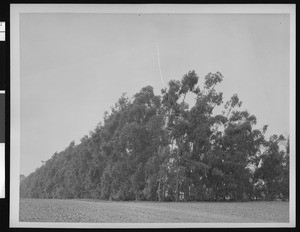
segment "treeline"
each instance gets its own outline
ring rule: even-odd
[[[228,101],[223,103],[223,94],[214,88],[223,80],[222,74],[218,72],[214,74],[210,73],[205,76],[202,86],[198,85],[198,76],[193,70],[184,75],[181,81],[173,80],[168,83],[168,87],[162,90],[160,95],[155,95],[152,87],[148,86],[143,88],[130,99],[124,93],[115,105],[104,116],[104,122],[99,124],[90,134],[83,137],[78,145],[73,142],[63,151],[56,153],[39,168],[27,177],[22,176],[20,184],[20,196],[35,198],[90,198],[112,200],[189,201],[219,201],[272,200],[276,199],[289,200],[289,140],[281,136],[273,135],[269,139],[265,139],[266,126],[260,129],[255,129],[256,117],[245,110],[241,110],[242,103],[237,95],[233,95]],[[195,103],[190,108],[186,101],[187,95],[194,95]],[[219,113],[213,112],[216,108],[224,110]]]

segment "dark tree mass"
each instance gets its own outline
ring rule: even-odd
[[[184,75],[181,81],[172,80],[168,83],[168,87],[162,90],[160,95],[155,95],[152,86],[147,86],[143,88],[130,99],[124,93],[110,111],[105,113],[103,123],[99,123],[97,127],[90,134],[83,137],[77,146],[74,141],[63,151],[56,153],[39,168],[26,177],[21,174],[20,181],[20,196],[35,198],[90,198],[108,200],[188,201],[223,201],[272,200],[276,199],[289,200],[289,139],[275,135],[266,140],[265,136],[267,125],[260,129],[255,129],[256,117],[245,110],[241,110],[242,103],[237,95],[233,95],[228,101],[223,103],[223,97],[222,92],[217,91],[216,86],[224,79],[221,73],[210,73],[205,76],[202,85],[198,85],[198,76],[193,70]],[[186,100],[188,95],[195,98],[194,106],[189,106]],[[218,107],[220,113],[214,113]]]

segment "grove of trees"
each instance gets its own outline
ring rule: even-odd
[[[153,87],[147,86],[143,88],[130,99],[124,93],[109,112],[105,113],[103,122],[98,125],[90,134],[83,137],[77,146],[74,141],[63,151],[56,153],[39,168],[26,177],[20,178],[20,196],[35,198],[90,198],[108,200],[188,201],[233,201],[289,199],[289,140],[281,135],[273,135],[266,139],[267,125],[260,129],[255,128],[257,118],[246,110],[241,109],[242,103],[236,94],[227,101],[223,103],[223,93],[216,90],[216,86],[224,79],[220,72],[206,74],[202,84],[198,84],[199,77],[194,71],[190,71],[182,77],[181,81],[175,80],[170,81],[167,88],[162,89],[160,95],[155,95]],[[188,95],[195,98],[194,104],[189,106],[186,99]]]

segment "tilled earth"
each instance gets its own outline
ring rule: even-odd
[[[240,203],[236,202],[232,203],[222,202],[215,203],[201,202],[168,202],[163,203],[153,202],[122,202],[72,199],[20,199],[20,209],[19,220],[23,222],[76,222],[99,223],[207,223],[248,223],[259,222],[263,223],[274,222],[289,222],[289,202],[246,202]]]

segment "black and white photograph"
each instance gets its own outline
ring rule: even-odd
[[[12,4],[10,15],[11,72],[10,151],[10,227],[81,228],[123,228],[226,227],[295,227],[295,5],[290,4],[248,5],[167,5],[143,4],[139,5],[71,4],[48,5],[30,4]]]

